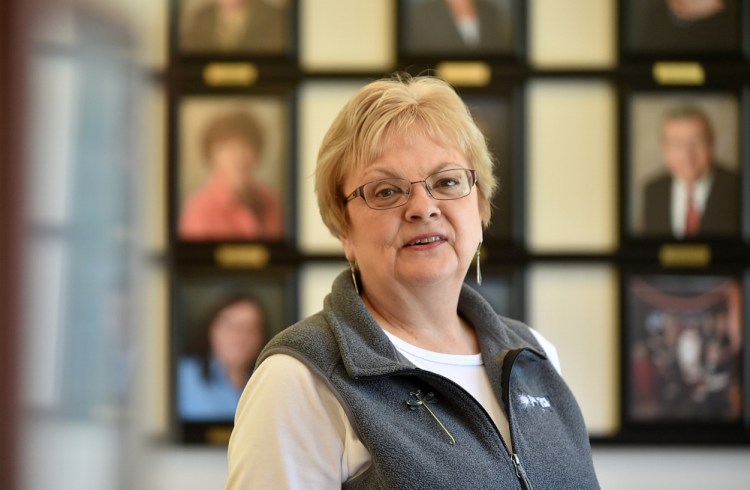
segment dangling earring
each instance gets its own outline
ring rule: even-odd
[[[481,250],[482,242],[480,241],[477,249],[476,256],[476,270],[477,274],[476,279],[477,284],[481,286],[482,280],[481,268],[480,263]]]
[[[357,277],[356,278],[355,262],[350,260],[349,264],[351,273],[351,276],[355,290],[357,293],[357,295],[360,295],[360,290],[359,292]]]

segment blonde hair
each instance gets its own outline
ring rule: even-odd
[[[493,160],[484,137],[466,106],[452,87],[444,81],[430,76],[413,77],[407,74],[395,74],[391,78],[375,81],[362,88],[341,110],[324,137],[319,151],[315,179],[315,186],[320,213],[325,224],[334,236],[344,235],[348,225],[342,186],[348,172],[357,171],[379,158],[392,136],[405,137],[426,136],[435,141],[458,150],[463,154],[477,174],[481,218],[484,226],[488,226],[491,217],[492,199],[497,186],[493,171]]]

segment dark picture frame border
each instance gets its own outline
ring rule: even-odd
[[[169,96],[168,126],[170,129],[167,141],[168,147],[168,163],[167,167],[168,203],[167,211],[168,239],[175,256],[199,263],[215,263],[218,248],[225,245],[245,245],[260,246],[269,253],[271,262],[284,262],[297,257],[296,247],[297,227],[297,173],[299,165],[297,159],[297,123],[298,95],[296,85],[291,83],[262,83],[249,87],[208,87],[198,81],[194,80],[174,89]],[[182,101],[196,97],[208,99],[215,98],[218,102],[241,99],[266,101],[270,98],[276,98],[285,109],[285,121],[286,136],[281,142],[287,160],[286,177],[284,192],[279,192],[285,217],[283,238],[276,240],[240,240],[236,239],[224,240],[209,240],[193,241],[180,238],[177,229],[181,207],[180,178],[181,167],[180,138],[182,112],[181,105]]]
[[[483,61],[495,64],[520,64],[525,63],[528,47],[528,13],[528,7],[526,2],[522,0],[507,0],[511,14],[509,23],[516,28],[512,36],[512,47],[507,53],[448,53],[438,50],[427,53],[415,53],[407,48],[406,31],[410,27],[407,20],[409,7],[416,0],[403,0],[396,3],[396,43],[398,66],[407,67],[415,64],[420,65],[425,63],[432,65],[443,60],[460,61]]]
[[[488,264],[481,264],[482,284],[478,285],[476,279],[476,263],[470,267],[464,282],[478,292],[493,308],[498,315],[526,322],[527,315],[526,294],[526,275],[523,267],[516,265]],[[505,293],[505,297],[496,297],[496,293]]]
[[[296,66],[299,58],[299,25],[300,21],[299,12],[299,6],[300,0],[285,0],[288,4],[288,45],[287,49],[278,53],[232,52],[209,51],[193,53],[184,51],[181,47],[181,30],[183,25],[182,12],[182,5],[185,0],[169,0],[169,56],[171,65],[186,63],[233,62],[251,61],[251,62],[270,66],[271,68],[289,64]]]
[[[492,202],[492,217],[489,227],[484,231],[483,244],[488,253],[487,259],[491,260],[511,254],[520,254],[525,234],[526,200],[525,148],[523,144],[525,121],[525,88],[519,84],[505,84],[479,88],[457,86],[456,89],[482,130],[482,111],[494,133],[488,136],[490,149],[495,159],[494,173],[499,185]],[[488,120],[501,111],[505,111],[505,117],[492,121]]]
[[[620,278],[621,309],[620,374],[620,432],[610,441],[603,440],[598,442],[612,442],[624,444],[671,445],[747,445],[750,441],[750,383],[746,375],[750,362],[750,320],[747,312],[743,310],[750,296],[750,270],[737,272],[737,268],[726,267],[707,269],[665,269],[654,266],[632,266],[622,268]],[[742,338],[738,355],[740,364],[738,385],[741,391],[742,406],[737,421],[704,421],[692,419],[667,421],[663,420],[644,421],[632,416],[630,409],[631,393],[633,386],[630,355],[635,339],[633,325],[636,320],[633,316],[634,302],[631,292],[632,281],[643,278],[664,276],[678,278],[712,278],[725,277],[736,281],[741,290],[740,295],[740,326]]]
[[[626,257],[636,257],[657,260],[661,247],[666,244],[702,244],[708,246],[713,258],[720,261],[732,261],[746,256],[745,245],[741,242],[750,240],[750,213],[748,209],[750,174],[749,144],[742,136],[747,129],[750,115],[749,90],[738,85],[736,80],[720,79],[708,86],[678,86],[660,85],[652,81],[631,81],[620,85],[618,102],[619,134],[619,214],[618,223],[621,247]],[[676,100],[680,97],[699,97],[714,95],[727,95],[735,98],[738,118],[736,128],[737,133],[736,140],[740,146],[735,150],[738,160],[734,169],[739,173],[740,183],[740,228],[736,235],[719,236],[709,235],[679,239],[670,235],[652,235],[636,232],[634,225],[636,218],[633,212],[633,198],[643,198],[643,190],[634,185],[632,163],[634,158],[631,111],[633,102],[637,96],[674,96]]]
[[[180,302],[185,300],[185,289],[193,289],[193,297],[198,289],[213,290],[209,295],[213,301],[207,300],[203,306],[208,309],[220,297],[248,291],[262,302],[270,327],[266,327],[266,341],[295,322],[299,314],[299,277],[296,269],[289,267],[268,267],[256,270],[238,269],[220,269],[212,267],[188,266],[174,268],[170,278],[169,317],[169,421],[171,438],[176,442],[182,444],[217,445],[226,445],[234,420],[189,421],[183,420],[179,414],[177,392],[179,383],[177,368],[181,356],[185,354],[189,339],[185,338],[185,329],[199,328],[195,323],[199,318],[186,318],[192,324],[187,327],[179,325],[185,314],[180,309]],[[282,308],[269,308],[266,296],[270,295],[267,289],[270,285],[281,291],[281,298],[274,298],[282,304]],[[206,313],[205,309],[192,305],[194,310]]]

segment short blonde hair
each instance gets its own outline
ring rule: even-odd
[[[444,81],[430,76],[413,77],[407,74],[395,74],[391,78],[375,81],[362,88],[341,110],[324,137],[319,151],[315,179],[315,186],[320,213],[324,222],[334,236],[342,236],[349,226],[345,208],[343,182],[349,172],[365,167],[381,156],[388,143],[388,139],[396,135],[403,137],[425,136],[461,152],[477,173],[480,213],[484,227],[488,226],[491,216],[492,200],[497,184],[493,171],[493,159],[484,136],[474,121],[467,107],[452,87]]]

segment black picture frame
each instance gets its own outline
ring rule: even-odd
[[[478,22],[476,39],[473,43],[465,40],[470,38],[471,34],[461,34],[445,0],[404,0],[398,2],[397,39],[399,58],[402,64],[417,60],[474,60],[519,61],[525,57],[526,49],[526,2],[515,0],[477,0],[473,3],[476,9]]]
[[[741,59],[748,54],[748,29],[750,25],[750,6],[742,0],[722,0],[723,6],[714,11],[693,10],[687,2],[670,4],[668,0],[621,0],[620,5],[620,22],[619,37],[621,57],[625,60],[668,59],[712,60],[721,59]]]
[[[621,159],[620,186],[622,195],[621,216],[621,234],[624,243],[703,242],[728,244],[739,246],[747,218],[743,201],[747,178],[747,144],[742,137],[746,121],[746,94],[734,84],[717,85],[713,87],[630,87],[621,93]],[[686,117],[691,120],[705,118],[712,127],[713,136],[707,144],[714,174],[708,182],[698,231],[692,235],[686,232],[686,220],[679,225],[676,221],[687,214],[679,211],[688,207],[674,195],[666,160],[672,158],[673,166],[698,165],[696,156],[667,157],[664,133],[667,123],[674,131],[677,150],[686,148],[684,141],[695,144],[694,134],[681,123],[679,128],[667,121],[684,121]]]
[[[495,265],[487,264],[481,265],[481,285],[477,281],[476,264],[469,269],[464,282],[478,292],[493,308],[498,315],[522,321],[526,320],[525,287],[525,276],[521,267],[508,265]]]
[[[295,61],[297,56],[298,22],[299,0],[253,0],[255,10],[243,11],[244,0],[226,2],[226,7],[218,6],[219,0],[171,0],[170,5],[171,26],[170,37],[171,53],[172,59],[188,61],[223,60],[250,60],[264,62]],[[232,8],[232,4],[237,13],[229,12]],[[234,29],[235,35],[229,36]]]
[[[266,268],[258,270],[224,270],[212,268],[183,267],[173,274],[173,284],[170,301],[171,388],[170,407],[173,431],[176,440],[182,443],[215,444],[226,445],[233,423],[236,406],[234,401],[244,387],[231,389],[213,343],[222,336],[226,347],[228,342],[231,350],[225,355],[237,358],[245,354],[237,350],[238,345],[253,349],[250,372],[260,350],[272,337],[297,320],[298,312],[297,277],[292,268]],[[259,330],[252,331],[250,323],[256,316],[263,318],[262,334]],[[215,323],[217,318],[225,320],[223,324]]]
[[[215,247],[224,243],[259,243],[274,248],[290,248],[294,242],[296,230],[296,143],[295,139],[296,95],[293,88],[283,85],[259,85],[247,90],[200,90],[179,92],[172,99],[169,173],[170,204],[169,211],[170,237],[180,255],[189,247],[194,252],[202,250],[211,258]],[[232,178],[220,178],[219,164],[210,160],[208,150],[225,142],[223,165],[230,165]],[[239,147],[251,150],[260,142],[261,147],[255,154],[255,162],[238,148],[237,140],[244,144]],[[257,173],[252,180],[246,180],[242,165]],[[232,158],[236,163],[226,163]]]
[[[621,352],[621,433],[618,440],[643,443],[729,444],[750,442],[750,419],[747,405],[748,319],[742,303],[747,300],[748,274],[729,269],[705,271],[632,268],[623,274],[623,318]]]
[[[522,143],[524,119],[523,108],[523,88],[515,86],[476,89],[458,87],[462,99],[469,109],[477,125],[486,137],[489,149],[495,160],[494,173],[498,183],[498,188],[493,198],[492,207],[492,218],[488,227],[484,232],[483,241],[492,256],[498,249],[520,248],[523,239],[525,208],[525,175],[523,171],[523,147]]]

